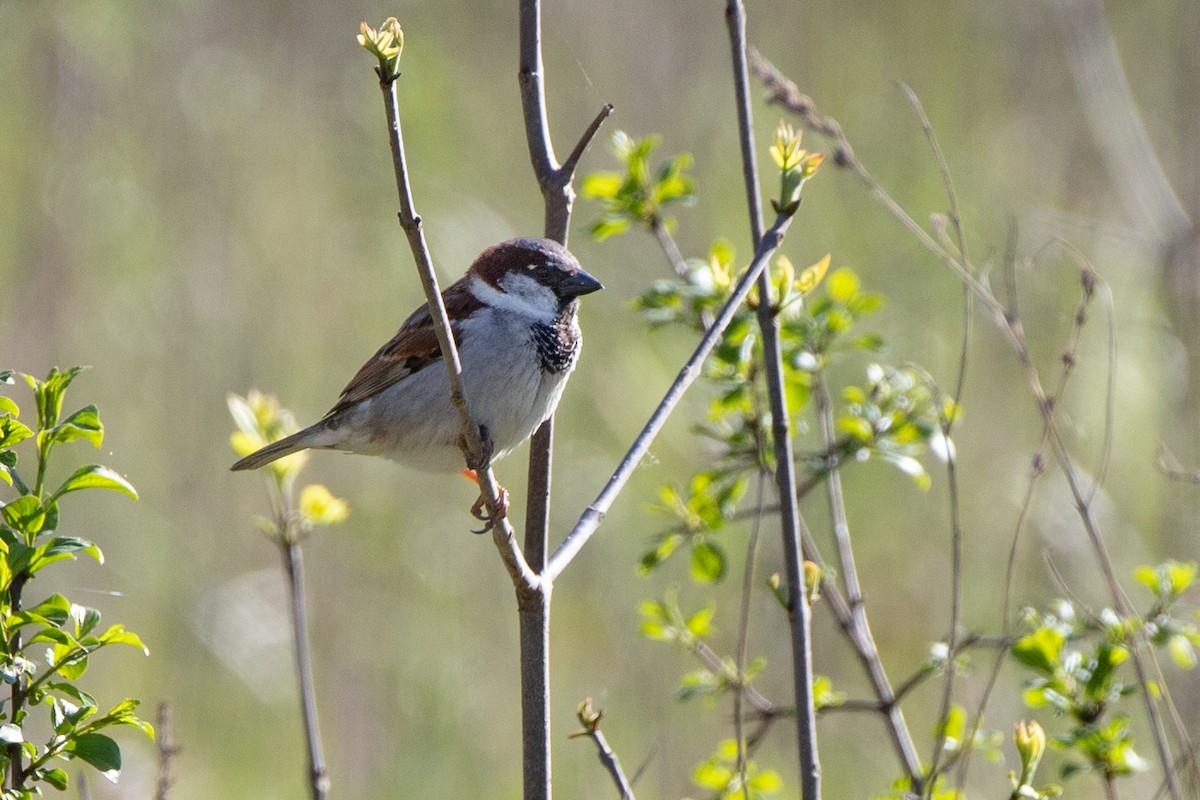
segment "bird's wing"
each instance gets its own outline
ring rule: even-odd
[[[443,361],[431,315],[424,304],[407,319],[393,338],[379,349],[360,369],[343,390],[337,402],[325,417],[331,417],[401,381],[431,365]],[[457,345],[462,346],[465,334],[463,326],[454,322],[477,310],[483,305],[468,288],[467,277],[446,288],[442,295]]]

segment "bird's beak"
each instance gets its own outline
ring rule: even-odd
[[[602,289],[603,285],[595,278],[583,270],[578,271],[564,279],[559,286],[559,292],[560,296],[572,298],[591,293]]]

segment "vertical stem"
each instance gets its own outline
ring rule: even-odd
[[[552,583],[544,582],[533,588],[522,587],[517,590],[519,619],[520,655],[524,796],[525,800],[550,800],[552,793],[551,772],[549,676],[549,615]]]
[[[303,584],[303,566],[300,544],[285,535],[279,541],[289,587],[293,627],[293,635],[300,699],[305,732],[309,772],[310,793],[313,800],[325,800],[328,795],[330,784],[323,756],[319,732],[315,695],[312,678]]]
[[[825,480],[836,549],[846,591],[845,613],[840,620],[868,674],[886,719],[889,734],[914,793],[921,793],[923,785],[923,767],[872,635],[858,578],[846,516],[839,469],[834,465]],[[829,448],[836,440],[834,418],[827,385],[823,373],[817,372],[813,392],[823,443]]]
[[[549,697],[549,616],[552,584],[546,580],[535,587],[516,585],[519,622],[524,800],[549,800],[551,796],[551,727]],[[544,91],[541,40],[541,9],[539,0],[519,0],[519,80],[528,150],[535,176],[545,202],[544,235],[566,245],[572,197],[569,181],[556,192],[554,185],[559,169],[549,131]],[[543,423],[531,440],[528,473],[528,506],[525,531],[525,557],[532,570],[539,575],[544,571],[548,541],[553,431],[553,417]]]
[[[548,544],[550,485],[552,465],[553,418],[549,418],[541,425],[530,440],[530,450],[524,546],[525,559],[534,573],[541,574],[545,567]]]
[[[781,340],[777,317],[770,301],[771,288],[768,271],[764,270],[758,277],[759,299],[757,317],[762,336],[771,414],[777,488],[779,497],[792,651],[801,788],[803,800],[819,800],[821,793],[812,687],[811,612],[804,590],[799,511],[795,492],[794,457],[783,372]],[[741,0],[728,0],[726,18],[730,35],[742,161],[750,223],[755,249],[759,248],[764,233],[749,94],[745,31],[745,11]]]

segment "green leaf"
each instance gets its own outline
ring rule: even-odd
[[[107,736],[97,733],[84,733],[77,737],[66,746],[65,750],[69,752],[99,770],[106,778],[115,783],[121,768],[121,757],[119,748],[116,742]]]
[[[1046,674],[1053,675],[1061,661],[1062,651],[1065,641],[1065,635],[1054,628],[1042,627],[1018,640],[1012,647],[1012,654],[1021,663]]]
[[[1198,566],[1196,562],[1185,562],[1169,561],[1163,565],[1166,575],[1171,594],[1177,597],[1187,591],[1193,584],[1197,575]]]
[[[0,417],[0,448],[11,448],[21,441],[33,436],[32,430],[14,417]]]
[[[735,776],[735,772],[727,766],[708,760],[697,766],[693,774],[693,781],[701,787],[723,794]]]
[[[8,526],[22,533],[29,535],[37,534],[42,528],[45,520],[45,510],[36,496],[23,496],[4,506],[0,511],[0,515]]]
[[[639,574],[645,575],[657,568],[660,564],[672,555],[686,539],[682,534],[675,533],[664,536],[656,548],[644,554],[639,567]]]
[[[69,492],[87,489],[107,489],[120,492],[136,500],[139,496],[133,486],[123,477],[111,469],[101,465],[92,464],[81,467],[74,472],[54,493],[51,497],[51,501],[57,500],[61,496]]]
[[[65,596],[56,593],[32,608],[27,609],[27,613],[36,614],[45,618],[56,625],[61,625],[69,619],[71,610],[71,603]]]
[[[627,217],[605,217],[593,224],[590,231],[593,237],[598,241],[602,241],[615,235],[623,233],[629,229],[631,222]]]
[[[607,200],[614,198],[620,189],[624,179],[623,175],[613,172],[607,173],[593,173],[586,176],[581,183],[581,195],[586,198]]]
[[[55,627],[44,627],[35,634],[26,644],[26,647],[37,643],[46,642],[50,642],[72,650],[79,644],[68,633]]]
[[[92,557],[100,564],[104,563],[103,553],[93,542],[77,537],[56,537],[33,551],[29,558],[27,569],[29,573],[34,574],[50,564],[63,559],[73,559],[76,552],[82,552]]]
[[[861,418],[850,416],[844,416],[838,420],[837,427],[840,432],[847,434],[864,443],[871,441],[874,435],[874,431],[869,423]]]
[[[63,371],[52,368],[44,381],[40,381],[29,375],[22,376],[33,390],[38,409],[39,428],[44,431],[55,427],[59,421],[64,394],[70,383],[88,367],[84,366],[76,366]]]
[[[774,793],[780,791],[783,787],[783,781],[779,774],[773,770],[764,770],[751,777],[748,783],[750,788],[754,791],[765,793]]]
[[[1159,574],[1154,567],[1147,565],[1142,565],[1135,569],[1133,576],[1135,580],[1143,585],[1153,594],[1157,596],[1160,592]]]
[[[691,576],[696,583],[707,585],[713,584],[723,579],[726,569],[726,558],[722,549],[713,543],[706,541],[698,542],[693,548],[691,556]]]
[[[1167,642],[1168,651],[1178,668],[1190,670],[1196,666],[1197,660],[1195,652],[1189,639],[1184,634],[1174,634]]]
[[[77,638],[87,636],[98,624],[101,618],[100,612],[96,609],[75,604],[71,606],[71,615],[75,622],[76,626],[76,632],[75,634]]]
[[[123,644],[133,646],[142,650],[145,655],[149,655],[149,650],[135,633],[125,630],[123,625],[118,624],[112,626],[103,633],[99,638],[100,643],[104,645],[113,644]]]
[[[833,299],[844,304],[851,302],[859,295],[861,288],[861,283],[857,275],[850,268],[843,267],[834,271],[829,277],[826,284],[828,294]]]
[[[18,744],[24,741],[23,733],[20,727],[10,723],[0,724],[0,742],[11,744]]]
[[[710,602],[709,604],[689,616],[686,622],[687,630],[697,639],[706,637],[712,633],[712,621],[715,615],[716,609],[714,603]]]
[[[60,424],[42,432],[38,438],[48,437],[52,445],[65,443],[79,439],[85,439],[98,449],[101,445],[103,438],[103,427],[99,419],[98,412],[94,405],[89,405],[75,412]]]
[[[68,787],[69,781],[67,773],[62,768],[53,768],[38,772],[38,779],[47,783],[60,791],[65,791]]]

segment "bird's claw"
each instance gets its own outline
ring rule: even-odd
[[[509,495],[506,489],[498,485],[498,500],[494,512],[489,513],[487,509],[487,502],[482,492],[470,509],[471,515],[485,524],[480,530],[471,530],[476,534],[483,534],[489,532],[507,516],[509,505]]]

